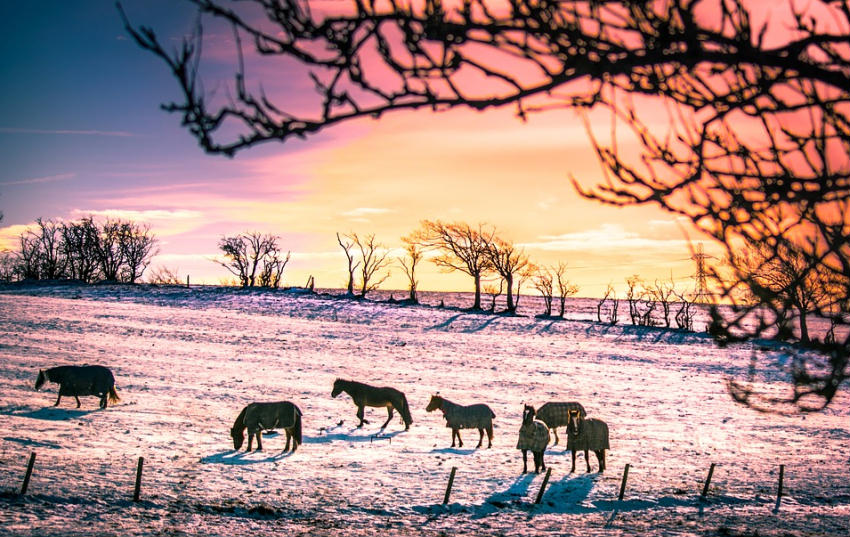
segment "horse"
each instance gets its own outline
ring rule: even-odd
[[[581,419],[587,416],[584,408],[579,402],[547,402],[537,409],[536,414],[536,419],[545,423],[550,430],[554,435],[555,440],[553,446],[559,445],[559,438],[557,432],[557,427],[566,426],[569,421],[569,410],[579,410]]]
[[[244,430],[248,429],[248,444],[246,452],[251,452],[252,440],[256,436],[257,441],[257,451],[262,451],[262,429],[268,429],[283,428],[286,433],[286,445],[283,451],[288,452],[290,448],[290,443],[292,439],[292,454],[296,451],[298,445],[302,444],[302,412],[296,405],[288,401],[281,402],[257,402],[251,403],[244,407],[237,417],[231,429],[231,435],[234,445],[234,449],[238,451],[244,443]]]
[[[357,415],[360,421],[357,427],[361,427],[365,423],[369,423],[364,417],[364,410],[366,406],[387,408],[388,418],[381,427],[382,431],[386,427],[393,417],[393,411],[398,410],[405,424],[405,431],[409,430],[412,419],[406,397],[402,392],[390,387],[375,387],[363,383],[337,378],[334,383],[331,396],[335,398],[342,392],[346,392],[351,396],[354,403],[358,408]]]
[[[455,438],[456,436],[460,447],[464,447],[459,433],[459,429],[470,429],[477,428],[480,436],[477,448],[481,448],[485,429],[488,436],[488,448],[492,447],[493,428],[492,419],[496,416],[487,404],[477,404],[466,406],[456,404],[436,394],[431,396],[431,399],[425,410],[431,412],[438,409],[442,411],[446,421],[446,426],[452,428],[452,442],[451,447],[455,447]]]
[[[35,390],[38,391],[43,385],[47,381],[59,384],[58,397],[53,406],[58,406],[62,396],[74,396],[79,409],[81,405],[79,396],[95,395],[100,397],[100,409],[107,409],[107,401],[117,403],[120,399],[115,388],[114,376],[108,368],[97,365],[86,366],[59,366],[39,371],[35,385]]]
[[[529,405],[525,405],[523,412],[523,419],[519,434],[517,449],[522,450],[523,460],[523,474],[527,473],[527,452],[532,451],[535,468],[535,473],[540,473],[540,471],[546,469],[544,461],[544,453],[550,439],[548,427],[542,422],[535,419],[535,409]]]
[[[570,411],[570,420],[567,426],[567,449],[572,451],[572,467],[571,472],[575,471],[576,452],[583,449],[587,467],[587,473],[591,471],[588,452],[593,450],[597,459],[600,473],[604,472],[607,466],[605,450],[610,449],[609,442],[608,426],[604,421],[592,418],[585,419],[580,414],[578,410]]]

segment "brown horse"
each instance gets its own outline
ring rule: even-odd
[[[393,417],[394,408],[400,413],[405,425],[405,430],[408,430],[412,420],[407,400],[403,392],[390,387],[376,387],[354,381],[336,379],[330,396],[336,398],[341,392],[346,392],[351,396],[354,403],[358,408],[357,415],[360,421],[357,427],[361,427],[365,423],[369,423],[364,417],[365,406],[376,407],[385,407],[388,412],[388,417],[380,429],[384,429]]]
[[[488,448],[492,447],[493,429],[492,421],[496,414],[485,404],[477,404],[466,406],[456,404],[438,395],[432,395],[430,401],[425,410],[431,412],[438,409],[442,411],[446,421],[446,426],[452,428],[452,442],[451,447],[455,447],[455,438],[456,436],[460,447],[464,447],[459,433],[459,429],[479,429],[479,442],[477,448],[481,447],[485,430],[488,437]]]
[[[536,473],[546,469],[544,459],[544,453],[550,439],[548,427],[542,422],[535,420],[535,409],[529,405],[524,405],[523,419],[518,438],[517,449],[522,450],[523,460],[523,474],[527,472],[527,452],[532,451]]]
[[[252,440],[256,436],[257,441],[257,451],[262,451],[262,430],[267,429],[283,428],[286,433],[286,445],[283,452],[289,451],[291,439],[293,454],[302,442],[302,413],[296,405],[288,401],[278,402],[252,403],[243,408],[231,429],[231,434],[234,444],[234,449],[238,451],[244,443],[244,430],[248,429],[248,441],[247,452],[251,452]]]
[[[572,410],[570,414],[570,420],[567,426],[567,449],[571,450],[572,460],[571,472],[575,471],[576,452],[583,449],[587,467],[587,472],[591,471],[588,452],[593,450],[597,459],[600,473],[604,472],[606,465],[606,457],[605,450],[609,448],[609,437],[607,424],[602,420],[590,418],[584,419],[578,410]]]
[[[58,406],[62,396],[74,396],[78,409],[82,405],[78,397],[92,395],[100,397],[100,408],[107,409],[107,401],[115,403],[120,400],[116,391],[114,377],[111,371],[103,366],[95,365],[91,366],[59,366],[39,371],[35,385],[35,390],[39,390],[47,380],[59,384],[58,397],[53,406]]]

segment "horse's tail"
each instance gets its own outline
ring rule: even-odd
[[[402,404],[400,409],[398,409],[407,428],[412,424],[412,419],[409,407],[408,402],[404,393],[401,393],[401,402]]]
[[[114,404],[120,401],[120,397],[118,395],[115,387],[114,384],[109,388],[108,395],[109,401]]]
[[[291,433],[294,439],[294,445],[292,451],[295,451],[295,447],[302,444],[302,415],[300,410],[295,406],[295,422]]]

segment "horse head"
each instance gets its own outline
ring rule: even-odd
[[[230,433],[234,443],[234,450],[239,450],[242,446],[244,442],[245,437],[243,428],[239,428],[233,427]]]
[[[523,413],[523,418],[522,422],[525,424],[531,423],[534,419],[536,412],[533,406],[526,404],[525,403]]]
[[[34,387],[37,392],[43,385],[47,379],[47,377],[45,371],[40,369]]]
[[[333,398],[337,397],[344,389],[344,381],[338,378],[334,382],[333,388],[331,394]]]
[[[429,403],[426,408],[426,412],[431,412],[438,409],[442,408],[443,400],[440,395],[435,394],[432,395]]]
[[[581,433],[582,428],[583,424],[583,420],[579,410],[569,410],[568,415],[567,430],[569,434],[578,435]]]

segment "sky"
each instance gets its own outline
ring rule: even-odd
[[[681,290],[693,289],[691,249],[700,239],[699,233],[657,207],[615,208],[583,199],[572,188],[570,176],[589,186],[603,179],[580,118],[569,110],[540,113],[520,122],[511,108],[486,111],[402,112],[340,125],[303,140],[264,144],[230,157],[206,155],[180,124],[180,117],[160,110],[161,103],[178,98],[177,87],[162,61],[137,46],[125,32],[114,2],[104,0],[73,2],[6,2],[0,5],[0,74],[0,212],[0,247],[14,248],[16,237],[38,218],[72,220],[88,215],[127,218],[150,224],[161,244],[151,267],[165,266],[198,283],[216,284],[230,275],[211,260],[217,256],[217,241],[223,236],[254,230],[279,235],[281,247],[293,253],[284,275],[284,285],[303,285],[312,274],[319,288],[344,287],[347,265],[334,233],[375,234],[377,240],[392,249],[424,219],[492,224],[502,237],[523,246],[533,261],[541,265],[567,263],[567,276],[580,287],[579,296],[599,296],[610,282],[623,289],[627,277],[636,273],[648,281],[673,278]],[[125,1],[123,5],[133,23],[153,26],[164,41],[174,43],[192,28],[195,12],[185,1]],[[432,263],[420,267],[420,290],[472,290],[469,276],[441,273]],[[383,288],[404,289],[404,274],[397,266]],[[294,87],[293,98],[309,88]],[[271,82],[287,74],[269,74]]]

